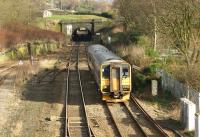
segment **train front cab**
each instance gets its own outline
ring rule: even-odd
[[[112,63],[110,64],[103,64],[101,67],[101,90],[103,95],[102,99],[108,102],[123,102],[128,101],[130,97],[131,87],[131,69],[129,64],[125,63],[125,64]]]

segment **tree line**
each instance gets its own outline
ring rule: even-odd
[[[1,26],[9,22],[15,21],[16,22],[22,22],[28,24],[30,24],[32,20],[34,20],[37,16],[37,14],[44,3],[39,0],[0,0],[0,26]]]
[[[105,12],[110,10],[111,8],[111,3],[107,2],[109,1],[103,0],[98,1],[94,0],[61,0],[62,4],[61,3],[62,9],[69,10],[74,10],[78,12]]]
[[[117,9],[117,13],[123,20],[126,31],[134,30],[140,33],[145,34],[151,37],[153,42],[153,47],[155,51],[160,46],[164,46],[165,48],[170,47],[178,50],[182,54],[184,58],[184,62],[185,62],[188,68],[190,68],[200,61],[200,5],[200,1],[196,0],[115,0],[113,4],[114,8]]]

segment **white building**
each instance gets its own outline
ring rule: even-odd
[[[43,13],[43,18],[50,17],[53,15],[51,11],[47,10],[44,10]]]

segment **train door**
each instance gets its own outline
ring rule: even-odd
[[[111,73],[110,77],[111,75],[110,86],[111,84],[110,89],[111,87],[110,91],[113,92],[114,92],[114,96],[117,97],[119,97],[119,93],[121,88],[120,89],[121,85],[120,87],[121,83],[120,76],[120,67],[114,66],[112,67],[111,68]]]

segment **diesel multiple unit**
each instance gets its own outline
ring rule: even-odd
[[[104,46],[97,44],[98,45],[93,45],[89,46],[87,50],[88,52],[88,58],[89,66],[94,76],[97,83],[102,94],[102,99],[108,102],[123,102],[129,100],[130,96],[131,88],[131,65],[119,57],[117,56],[106,48]]]

